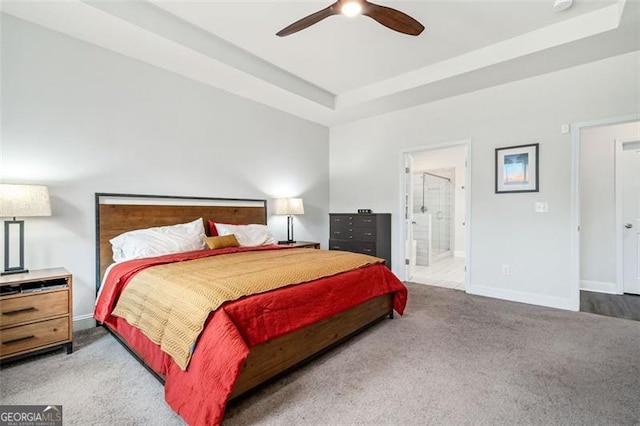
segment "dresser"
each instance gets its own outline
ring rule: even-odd
[[[330,216],[330,231],[329,250],[341,250],[367,254],[385,259],[387,267],[391,268],[391,214],[344,214],[332,213]]]
[[[68,354],[72,352],[72,275],[63,268],[53,268],[51,269],[35,270],[25,273],[0,276],[0,361],[25,356],[65,346]]]

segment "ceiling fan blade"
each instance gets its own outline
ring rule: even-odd
[[[334,2],[334,4],[326,8],[305,17],[297,21],[283,29],[279,31],[276,35],[283,37],[295,33],[308,27],[326,18],[340,13],[336,6],[338,4]]]
[[[367,16],[375,20],[381,24],[389,28],[402,33],[415,36],[419,35],[425,28],[421,23],[408,15],[395,9],[366,2],[364,3],[362,14]]]

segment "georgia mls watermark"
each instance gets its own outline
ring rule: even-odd
[[[62,405],[0,405],[0,426],[62,426]]]

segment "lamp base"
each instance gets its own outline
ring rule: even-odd
[[[17,269],[13,270],[9,269],[11,270],[7,270],[0,273],[0,277],[1,276],[16,274],[23,273],[27,273],[30,271],[27,269]]]
[[[24,221],[13,218],[13,220],[4,220],[4,271],[0,275],[2,276],[6,275],[24,273],[29,271],[25,269],[24,256]],[[18,255],[19,263],[15,261],[16,259],[11,260],[10,239],[11,239],[10,235],[14,235],[16,238],[16,233],[19,244]]]
[[[278,244],[293,244],[297,242],[294,240],[285,240],[283,241],[278,241]]]

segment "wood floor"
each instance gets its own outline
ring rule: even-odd
[[[640,321],[640,295],[633,295],[629,294],[617,295],[594,292],[586,291],[580,291],[580,311],[613,317]]]

